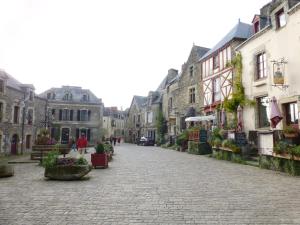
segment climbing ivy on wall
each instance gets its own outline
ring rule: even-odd
[[[237,110],[238,106],[254,106],[256,101],[250,100],[245,96],[244,88],[242,82],[242,75],[243,69],[242,60],[242,56],[239,52],[228,65],[232,66],[234,70],[233,87],[233,91],[230,99],[226,98],[224,101],[224,108],[229,112],[233,113],[235,118],[236,118]]]

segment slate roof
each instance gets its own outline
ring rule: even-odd
[[[252,35],[253,31],[252,25],[244,23],[243,23],[239,21],[237,25],[233,27],[227,35],[220,41],[210,50],[203,56],[202,56],[200,60],[202,60],[204,59],[213,53],[217,50],[221,48],[232,40],[235,39],[246,39],[250,37]]]
[[[198,60],[207,53],[210,49],[208,48],[203,47],[194,45],[193,48],[195,48],[195,50],[197,53]]]
[[[33,89],[34,89],[34,86],[31,84],[23,84],[17,80],[9,74],[3,70],[0,70],[0,77],[2,77],[7,80],[7,86],[15,89],[20,91],[24,91],[22,89],[22,87],[27,87]]]
[[[147,97],[140,96],[136,96],[136,94],[134,97],[136,104],[140,107],[144,106],[142,105],[145,104],[147,101]]]
[[[41,97],[46,98],[47,98],[47,94],[50,93],[55,93],[55,99],[49,99],[52,101],[64,101],[63,98],[67,92],[72,94],[72,100],[66,101],[64,102],[69,102],[73,103],[77,102],[78,104],[79,102],[81,103],[83,102],[82,98],[84,94],[88,94],[89,96],[89,101],[84,101],[85,103],[100,104],[102,103],[102,100],[98,98],[88,89],[82,89],[81,87],[73,86],[63,86],[60,88],[52,88],[38,95]]]
[[[161,91],[165,89],[173,80],[174,82],[174,79],[178,79],[179,75],[177,70],[171,69],[172,71],[170,74],[168,71],[168,73],[160,84],[158,88],[157,87],[156,91]]]

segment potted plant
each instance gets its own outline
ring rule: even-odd
[[[59,153],[56,149],[56,151],[52,151],[48,153],[47,157],[45,158],[43,162],[43,166],[45,167],[45,171],[44,176],[50,179],[57,180],[78,180],[82,178],[84,176],[91,171],[91,167],[88,163],[87,160],[82,157],[78,158],[80,159],[70,157],[62,158],[59,157]]]
[[[293,138],[298,137],[298,129],[295,127],[291,125],[289,125],[285,127],[283,131],[285,137],[288,138]]]
[[[108,166],[108,158],[106,153],[105,152],[104,146],[102,142],[98,142],[95,148],[96,152],[92,154],[91,155],[91,159],[92,165],[94,168],[98,167],[107,168]]]

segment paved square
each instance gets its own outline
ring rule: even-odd
[[[126,144],[116,146],[114,159],[110,164],[108,169],[102,169],[92,170],[89,175],[90,179],[82,181],[72,181],[66,182],[45,180],[43,176],[44,169],[34,164],[15,164],[15,177],[0,179],[0,225],[6,225],[16,224],[29,225],[57,224],[61,225],[88,224],[105,224],[109,225],[120,224],[258,224],[300,224],[300,179],[283,174],[248,166],[212,159],[205,156],[199,156],[153,147],[145,147]]]

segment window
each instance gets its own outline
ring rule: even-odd
[[[15,123],[15,124],[19,122],[19,106],[15,106],[14,108],[13,119],[13,123]]]
[[[152,123],[153,119],[153,113],[151,112],[147,112],[147,121],[148,123]]]
[[[27,121],[29,125],[32,125],[33,123],[33,109],[29,109],[27,113]]]
[[[213,102],[220,101],[221,99],[220,83],[220,78],[218,77],[219,78],[215,78],[213,81]]]
[[[189,75],[192,76],[194,75],[194,66],[192,64],[189,68]]]
[[[82,100],[85,101],[89,101],[89,95],[85,94],[82,96]]]
[[[260,26],[259,21],[256,21],[253,26],[254,28],[254,33],[257,33],[260,29],[259,24]]]
[[[294,124],[298,124],[298,109],[297,102],[292,102],[294,103],[289,103],[284,105],[286,114],[286,124],[289,125]]]
[[[52,108],[51,113],[52,118],[50,119],[54,120],[55,118],[55,114],[56,112],[54,108],[53,110]]]
[[[3,120],[4,112],[2,111],[4,111],[3,107],[3,103],[1,101],[0,103],[0,122],[4,121]]]
[[[257,75],[256,79],[261,79],[267,77],[266,62],[266,53],[264,52],[262,53],[261,53],[256,56],[257,68]]]
[[[72,100],[72,94],[70,93],[65,93],[64,98],[63,96],[63,100],[69,101],[67,100]]]
[[[217,69],[219,66],[219,58],[218,54],[214,56],[213,59],[213,69]]]
[[[25,144],[26,148],[26,149],[30,149],[31,147],[31,135],[26,135],[26,146]]]
[[[141,116],[139,115],[138,114],[137,122],[140,123],[140,120]]]
[[[195,88],[191,88],[190,90],[189,88],[189,103],[195,103]]]
[[[257,98],[257,106],[258,124],[258,128],[267,127],[271,126],[270,125],[269,114],[269,102],[267,97],[259,97],[261,98]]]
[[[51,93],[47,93],[47,99],[50,99],[51,97]]]
[[[29,100],[32,101],[33,101],[33,95],[34,97],[33,91],[30,91],[29,94]]]
[[[4,93],[4,80],[1,80],[0,78],[0,93]]]
[[[67,109],[63,109],[62,114],[62,120],[64,121],[68,121],[69,119],[69,110]]]
[[[78,110],[77,115],[77,120],[80,121],[89,121],[90,119],[90,111],[88,110]]]
[[[276,21],[276,25],[277,29],[278,29],[286,25],[286,18],[283,7],[282,9],[279,10],[275,15]]]
[[[168,107],[169,111],[171,111],[173,107],[173,101],[172,97],[170,97],[168,103]]]

